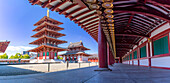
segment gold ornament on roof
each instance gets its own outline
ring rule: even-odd
[[[47,17],[49,17],[49,9],[47,9]]]
[[[114,24],[108,24],[109,27],[114,27]]]

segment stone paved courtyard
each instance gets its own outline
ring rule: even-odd
[[[68,70],[55,72],[46,73],[32,74],[28,75],[12,76],[0,76],[0,83],[38,83],[170,83],[170,70],[160,69],[151,68],[134,66],[122,64],[115,64],[114,66],[110,67],[113,70],[111,71],[101,71],[103,72],[97,71],[93,71],[98,67],[96,66],[83,68],[77,69]]]

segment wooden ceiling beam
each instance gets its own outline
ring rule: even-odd
[[[57,7],[59,7],[67,2],[67,1],[68,0],[64,1],[60,3],[59,3],[53,7],[52,7],[51,11],[57,11],[61,10]]]
[[[72,13],[73,14],[86,8],[87,7],[83,7],[79,8],[66,15],[65,17],[71,18],[72,17]]]
[[[92,11],[90,10],[88,10],[79,14],[74,17],[71,18],[72,21],[74,21],[79,17]]]
[[[92,24],[92,23],[99,22],[99,20],[96,20],[96,21],[92,21],[93,20],[97,19],[98,17],[95,17],[88,20],[87,21],[85,21],[82,23],[79,24],[79,26],[82,26],[83,24],[88,23],[85,26],[89,24]],[[89,22],[89,21],[92,21],[92,22]],[[89,23],[88,22],[89,22]]]
[[[148,35],[136,34],[126,34],[128,33],[118,34],[118,33],[114,35],[119,36],[127,36],[140,37],[144,37],[148,38],[149,36]]]
[[[63,14],[67,12],[66,11],[78,5],[78,3],[74,4],[73,4],[60,11],[59,14]]]

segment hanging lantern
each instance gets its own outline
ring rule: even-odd
[[[105,18],[113,18],[115,17],[111,14],[109,14],[105,16],[107,17]]]
[[[102,4],[102,7],[107,8],[113,8],[113,4],[110,2],[106,2]]]
[[[108,24],[109,27],[114,27],[114,24]]]
[[[85,0],[86,3],[96,3],[97,0]]]
[[[112,23],[115,21],[112,19],[108,19],[107,22]]]
[[[114,29],[114,27],[109,27],[109,29]]]
[[[92,10],[98,10],[99,8],[100,7],[96,4],[93,4],[89,5],[89,8]]]
[[[111,14],[115,12],[111,9],[106,9],[103,11],[107,14]]]

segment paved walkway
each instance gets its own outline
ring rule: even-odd
[[[0,76],[0,83],[170,83],[170,70],[160,69],[151,68],[134,66],[127,65],[121,64],[116,64],[112,67],[109,67],[114,71],[104,71],[100,72],[92,71],[98,67],[94,66],[96,67],[90,67],[78,69],[71,70],[65,71],[54,72],[48,73],[32,74],[28,75],[12,76]]]

